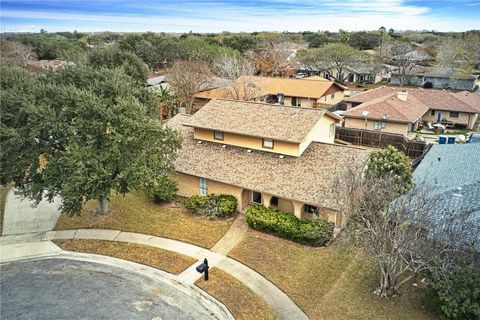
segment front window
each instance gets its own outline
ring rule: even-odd
[[[214,131],[214,139],[217,140],[223,140],[224,138],[224,133],[219,131]]]
[[[263,139],[263,140],[262,144],[263,148],[273,149],[274,145],[274,143],[272,139]]]
[[[453,118],[458,118],[459,116],[459,112],[450,112],[450,117]]]
[[[252,191],[252,202],[258,204],[262,204],[262,200],[261,193],[254,191]]]
[[[305,213],[318,215],[319,213],[319,208],[316,206],[305,204],[304,207],[304,211]]]
[[[331,95],[331,99],[334,99],[335,97],[335,93],[332,93]]]
[[[434,116],[435,114],[435,110],[431,110],[431,115]]]
[[[331,123],[329,126],[329,137],[333,136],[335,132],[335,123]]]
[[[272,196],[270,203],[271,207],[272,206],[278,207],[278,197]]]
[[[291,104],[292,106],[296,106],[300,107],[301,105],[301,98],[297,97],[292,97],[291,100]]]
[[[201,178],[199,179],[200,185],[199,191],[200,195],[207,195],[208,193],[208,187],[207,180],[205,178]]]

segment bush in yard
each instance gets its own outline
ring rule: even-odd
[[[247,222],[252,228],[269,233],[304,244],[319,246],[325,245],[332,237],[334,229],[334,223],[324,220],[302,220],[297,218],[293,214],[270,208],[267,208],[261,205],[251,205],[245,213]]]
[[[222,217],[226,217],[230,216],[235,212],[237,205],[237,199],[231,195],[224,195],[226,194],[217,195],[211,194],[203,196],[201,195],[196,195],[192,196],[185,200],[185,204],[186,208],[194,212],[207,216]]]
[[[469,320],[480,319],[480,268],[471,266],[462,266],[450,271],[441,280],[434,277],[429,277],[432,282],[428,287],[422,290],[426,301],[436,310],[441,319],[456,319]]]
[[[158,185],[145,188],[147,196],[154,200],[154,202],[158,203],[163,202],[168,202],[172,201],[175,195],[178,190],[177,182],[164,176],[163,182],[162,180]]]

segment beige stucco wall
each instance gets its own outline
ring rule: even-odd
[[[239,187],[207,179],[207,188],[208,194],[226,194],[233,195],[237,200],[239,210],[244,210],[251,203],[252,191]],[[199,188],[200,186],[199,177],[177,172],[173,177],[178,183],[178,189],[177,194],[181,196],[188,197],[195,195],[199,195]],[[297,217],[307,219],[313,216],[303,212],[305,204],[299,201],[284,199],[279,197],[277,209],[295,214]],[[341,213],[336,211],[325,208],[321,208],[319,218],[334,222],[337,227],[342,227],[344,224]],[[272,195],[265,193],[261,193],[262,197],[262,204],[269,207]]]
[[[178,183],[178,189],[177,194],[181,196],[188,197],[200,194],[200,178],[198,177],[177,172],[174,176],[174,178]],[[207,190],[208,194],[226,194],[233,195],[237,200],[239,207],[242,202],[242,194],[243,188],[211,180],[207,180]]]
[[[205,129],[195,128],[194,133],[195,139],[214,142],[216,143],[243,147],[252,149],[265,151],[294,156],[300,156],[299,148],[299,144],[275,140],[274,141],[274,149],[262,148],[262,138],[241,135],[229,133],[224,133],[224,140],[214,140],[214,131]]]
[[[407,137],[408,135],[408,124],[404,123],[387,122],[386,128],[380,131],[385,132],[401,134]],[[365,120],[361,119],[351,118],[345,118],[344,127],[350,128],[365,129]],[[374,120],[367,120],[367,130],[375,130],[374,125]]]
[[[300,98],[301,102],[301,107],[312,108],[315,101],[315,99],[304,98]],[[284,99],[284,106],[292,106],[292,96],[285,96]]]
[[[450,112],[448,111],[439,110],[435,110],[433,115],[431,114],[431,110],[430,110],[422,117],[422,121],[434,123],[436,123],[438,118],[438,113],[441,112],[441,119],[445,119],[449,121],[451,121],[456,124],[464,124],[468,126],[468,129],[472,129],[478,116],[478,114],[473,114],[462,112],[459,113],[459,117],[457,118],[450,117]]]
[[[336,120],[328,116],[323,116],[315,125],[312,129],[307,135],[300,145],[300,154],[303,153],[310,144],[313,141],[327,143],[334,143],[335,135],[335,128]],[[330,124],[334,125],[333,135],[330,135]]]
[[[344,98],[344,92],[342,91],[338,91],[334,93],[335,95],[333,99],[332,100],[331,94],[329,94],[317,100],[318,103],[329,104],[333,105],[334,104],[341,102]]]

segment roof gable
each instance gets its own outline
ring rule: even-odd
[[[227,100],[218,100],[214,99],[209,102],[193,115],[189,121],[188,125],[194,127],[259,137],[298,143],[302,142],[315,125],[327,112],[325,109],[315,109],[291,107],[261,103]]]

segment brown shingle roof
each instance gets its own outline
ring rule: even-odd
[[[298,143],[302,142],[307,134],[311,131],[313,127],[327,112],[325,109],[317,109],[290,107],[261,103],[227,100],[211,100],[196,113],[191,118],[189,126],[207,129],[273,139]]]
[[[430,109],[415,97],[407,95],[407,101],[404,101],[398,98],[396,93],[390,93],[389,95],[371,100],[349,110],[341,115],[347,118],[364,118],[363,114],[364,110],[369,112],[368,117],[370,119],[382,120],[384,115],[388,115],[388,121],[413,123],[425,114]]]
[[[301,157],[292,157],[286,156],[282,159],[277,155],[268,152],[258,151],[247,152],[244,148],[229,146],[223,149],[221,144],[206,142],[198,145],[193,137],[193,128],[184,125],[189,123],[192,117],[184,115],[178,115],[168,121],[168,126],[180,132],[183,137],[183,142],[176,161],[176,171],[187,174],[274,195],[283,198],[296,200],[310,204],[333,209],[338,209],[338,200],[332,192],[335,188],[336,178],[347,172],[347,168],[353,168],[359,173],[363,170],[368,159],[368,152],[361,148],[325,144],[313,142],[305,151]]]
[[[479,112],[463,101],[455,94],[451,92],[443,90],[425,89],[419,88],[411,89],[413,88],[391,87],[379,87],[348,98],[347,101],[352,102],[357,102],[361,103],[371,101],[380,98],[388,99],[392,93],[401,92],[403,91],[408,93],[408,97],[414,97],[430,109],[438,110],[455,111],[471,113]]]
[[[337,86],[341,89],[345,89],[347,88],[332,81],[314,78],[313,79],[307,78],[300,79],[284,78],[262,77],[254,76],[256,77],[248,77],[248,82],[252,82],[258,89],[255,93],[254,97],[259,97],[267,95],[275,95],[282,92],[285,96],[291,96],[318,99],[324,96],[328,89],[333,86]],[[197,98],[212,99],[236,99],[230,87],[223,87],[215,89],[204,91],[196,95]],[[235,81],[242,83],[246,82],[244,76]]]
[[[480,96],[477,95],[473,93],[471,93],[467,91],[461,91],[463,92],[458,92],[453,94],[456,98],[461,100],[479,113],[480,113]]]

